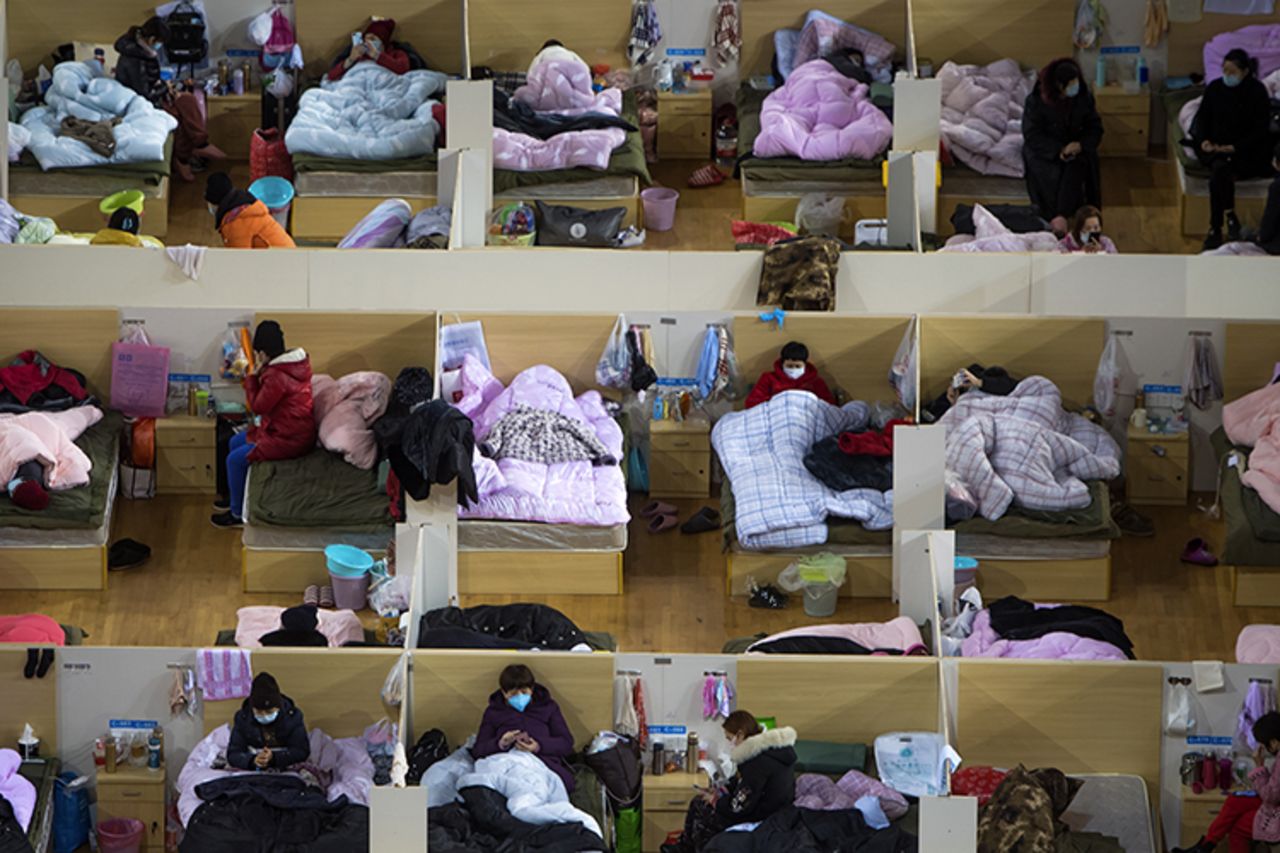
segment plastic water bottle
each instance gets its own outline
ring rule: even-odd
[[[1104,56],[1099,55],[1096,61],[1095,80],[1095,88],[1100,90],[1106,86],[1106,60]]]
[[[1136,69],[1137,81],[1141,87],[1148,84],[1149,78],[1149,69],[1143,56],[1139,55],[1137,62]]]

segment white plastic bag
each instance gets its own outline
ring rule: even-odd
[[[265,46],[270,38],[273,27],[273,10],[267,10],[252,20],[248,27],[248,34],[251,41],[260,47]]]
[[[954,768],[960,765],[960,756],[944,740],[940,734],[931,732],[900,732],[878,736],[875,741],[875,761],[880,780],[889,787],[907,796],[941,796],[946,794],[947,762]]]
[[[918,344],[916,332],[916,318],[912,317],[891,365],[889,377],[890,383],[896,390],[899,402],[909,412],[915,412],[917,395],[918,363]]]
[[[1093,391],[1094,405],[1102,416],[1107,418],[1114,417],[1116,413],[1116,405],[1121,374],[1119,345],[1115,334],[1109,334],[1100,359],[1094,381]]]
[[[403,701],[404,691],[404,667],[402,659],[398,658],[390,669],[381,691],[381,695],[385,703],[391,707],[399,707]]]
[[[800,228],[802,233],[838,238],[839,230],[845,215],[844,198],[823,193],[808,193],[801,198],[796,209],[796,225]]]
[[[474,355],[488,371],[492,370],[484,335],[482,324],[479,320],[445,325],[441,328],[440,339],[442,370],[453,370],[461,368],[466,354]]]
[[[1189,687],[1180,683],[1175,683],[1171,688],[1165,727],[1166,734],[1177,736],[1184,736],[1194,733],[1196,722],[1192,707]]]
[[[630,380],[631,357],[626,340],[628,325],[624,314],[619,314],[596,368],[596,379],[598,384],[604,387],[619,389],[628,389]]]

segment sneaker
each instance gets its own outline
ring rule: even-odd
[[[1186,545],[1181,557],[1181,562],[1208,567],[1216,567],[1219,559],[1211,552],[1208,543],[1198,537],[1190,540]]]
[[[217,528],[241,528],[244,524],[243,519],[235,515],[228,510],[228,511],[213,515],[210,522]]]
[[[1239,242],[1242,238],[1241,222],[1234,212],[1226,214],[1227,238],[1227,242]]]
[[[1213,228],[1208,233],[1202,245],[1202,251],[1211,251],[1220,248],[1223,243],[1223,240],[1221,228]]]
[[[1140,537],[1150,537],[1155,535],[1155,527],[1151,520],[1137,511],[1129,504],[1122,502],[1116,502],[1112,508],[1112,519],[1125,535]]]
[[[219,497],[214,500],[212,505],[213,509],[220,513],[230,511],[231,507],[230,498]]]
[[[789,599],[788,595],[772,585],[763,585],[755,588],[752,592],[748,603],[750,607],[764,609],[781,609],[785,608]]]

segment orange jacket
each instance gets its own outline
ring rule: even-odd
[[[291,237],[272,216],[263,202],[257,200],[253,203],[229,212],[224,216],[219,231],[227,248],[263,249],[268,248],[294,248],[295,244]]]

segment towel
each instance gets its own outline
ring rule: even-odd
[[[1207,335],[1192,335],[1187,351],[1187,357],[1183,384],[1187,400],[1198,409],[1205,410],[1214,402],[1224,399],[1223,382],[1219,370],[1212,338]]]
[[[194,281],[198,281],[201,274],[206,252],[206,247],[189,244],[183,246],[169,247],[165,251],[169,259],[179,267],[188,278]]]
[[[661,27],[653,0],[635,0],[632,11],[631,33],[627,49],[627,53],[633,67],[645,65],[652,59],[655,50],[663,35]]]
[[[1194,661],[1193,666],[1193,680],[1195,689],[1197,693],[1211,692],[1223,689],[1225,685],[1223,662],[1217,661]]]
[[[249,651],[241,649],[204,649],[198,652],[197,659],[200,684],[206,701],[217,701],[246,698],[250,693],[253,675]]]

